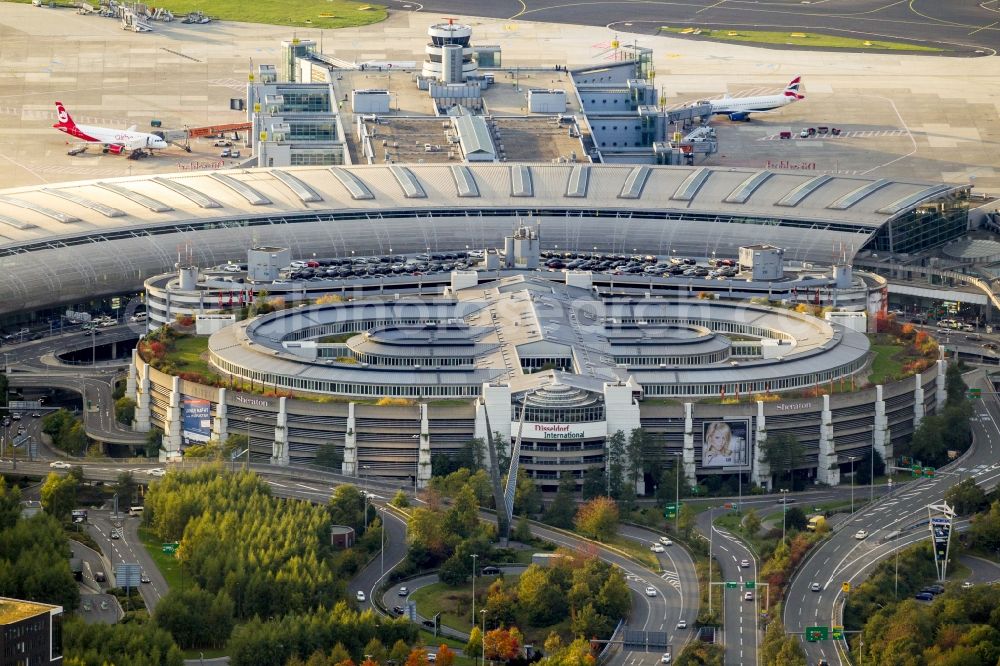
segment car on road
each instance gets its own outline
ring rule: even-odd
[[[657,553],[663,553],[665,552],[665,548],[661,544],[657,543],[650,546],[650,551]]]
[[[404,608],[401,606],[396,605],[392,608],[393,612],[397,615],[403,615],[404,613]]]
[[[922,592],[927,592],[933,595],[941,594],[945,591],[944,587],[938,584],[927,586],[919,590]]]
[[[776,503],[781,504],[790,504],[795,502],[795,498],[779,498]]]
[[[745,559],[742,559],[740,563],[740,567],[743,568],[749,568],[750,564],[749,560]]]
[[[63,461],[56,461],[49,463],[50,468],[57,469],[69,469],[73,466],[67,462]]]
[[[142,572],[140,578],[141,583],[146,584],[152,583],[150,577],[145,572]]]
[[[482,567],[480,574],[485,576],[486,575],[497,575],[501,574],[500,568],[493,566]]]
[[[116,529],[112,529],[109,535],[110,539],[115,540],[116,540],[120,539],[120,534],[118,530]]]
[[[821,584],[817,582],[813,582],[810,586],[810,590],[814,592],[819,592],[823,589],[822,588]]]
[[[672,546],[673,544],[672,540],[665,536],[659,537],[659,541],[662,545],[667,546]]]
[[[151,476],[162,477],[166,475],[166,471],[162,468],[154,468],[146,471],[146,474]]]
[[[661,663],[666,664],[668,664],[672,662],[672,656],[670,652],[667,652],[662,655],[661,659]]]
[[[651,597],[656,597],[657,595],[657,589],[652,586],[648,586],[645,588],[645,592],[646,596]]]
[[[101,583],[106,582],[106,576],[105,572],[101,571],[96,571],[93,575],[95,582]]]
[[[436,657],[437,657],[436,653],[431,652],[427,652],[427,662],[432,663],[436,662]]]
[[[358,590],[356,594],[356,600],[359,602],[365,602],[366,598],[365,594],[362,590]]]
[[[680,619],[682,620],[679,620],[676,626],[677,629],[685,629],[687,628],[687,624],[686,620]]]
[[[966,581],[962,583],[962,589],[969,589],[973,587],[974,585],[975,584],[970,581]]]
[[[934,595],[928,592],[919,592],[913,597],[917,600],[924,601],[934,601]]]
[[[401,597],[406,597],[409,593],[409,589],[405,586],[403,586],[399,588],[398,592],[398,596]]]
[[[855,533],[854,538],[858,540],[863,540],[868,537],[868,533],[865,529],[860,529]]]
[[[744,596],[744,600],[747,601],[753,601],[754,597],[753,592],[749,591],[747,591]]]

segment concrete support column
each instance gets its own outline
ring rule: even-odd
[[[883,460],[889,461],[892,457],[892,449],[886,412],[886,407],[883,394],[884,390],[883,385],[877,385],[876,390],[875,411],[873,437],[874,449],[882,456]]]
[[[276,419],[275,435],[272,450],[271,465],[287,466],[289,463],[288,440],[287,421],[287,398],[282,396],[279,400],[279,410]]]
[[[212,433],[212,438],[224,445],[228,437],[228,409],[226,401],[227,388],[219,388],[217,395],[215,416],[213,420]]]
[[[946,359],[940,359],[936,361],[938,374],[937,373],[935,384],[935,404],[938,414],[945,404],[947,397],[946,383],[947,363]]]
[[[348,413],[344,446],[344,452],[341,473],[347,476],[357,476],[357,455],[356,440],[355,403],[351,402],[348,406]]]
[[[763,446],[767,438],[766,422],[764,412],[764,401],[757,401],[757,409],[755,443],[753,449],[751,475],[751,482],[763,488],[770,490],[771,486],[771,472],[769,463],[764,461]]]
[[[426,403],[420,403],[420,431],[418,457],[417,480],[418,488],[425,488],[429,482],[431,478],[432,469],[431,464],[431,453],[428,412],[428,407]]]
[[[137,382],[137,369],[136,360],[138,352],[138,349],[133,349],[131,355],[131,361],[129,365],[128,370],[125,395],[138,402],[136,394]]]
[[[695,486],[697,483],[694,453],[693,407],[691,403],[684,403],[684,412],[685,416],[684,427],[683,460],[683,470],[686,482],[690,486]]]
[[[834,431],[832,421],[832,414],[830,406],[830,394],[822,395],[823,405],[821,417],[819,448],[817,471],[817,481],[831,486],[839,484],[840,480],[839,468],[835,448]]]
[[[924,400],[925,400],[922,379],[922,375],[918,373],[914,377],[914,419],[913,426],[915,431],[919,427],[925,415]]]
[[[160,461],[168,461],[180,459],[181,454],[182,434],[180,377],[173,377],[164,426],[164,434],[162,440],[162,448],[160,452]]]
[[[484,383],[482,387],[482,398],[476,402],[476,412],[474,430],[474,436],[486,443],[488,436],[494,433],[499,433],[501,441],[509,444],[512,433],[511,408],[511,390],[509,384],[496,384]],[[489,465],[487,452],[487,466]]]
[[[151,428],[150,383],[150,366],[146,365],[142,370],[137,369],[138,380],[135,394],[136,406],[135,415],[133,425],[133,430],[140,432],[149,432]]]

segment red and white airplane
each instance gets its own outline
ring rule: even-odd
[[[726,115],[732,120],[748,120],[751,113],[768,113],[805,98],[800,94],[801,76],[797,76],[790,82],[780,94],[763,96],[741,97],[731,97],[727,96],[720,99],[710,100],[701,103],[711,104],[713,114]]]
[[[162,138],[154,134],[135,131],[136,127],[132,126],[126,130],[80,125],[75,123],[60,101],[55,102],[59,122],[53,125],[53,127],[75,138],[87,143],[103,144],[105,152],[121,154],[127,151],[161,149],[167,149],[168,143]]]

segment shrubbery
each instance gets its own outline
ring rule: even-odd
[[[52,439],[53,445],[71,455],[80,456],[86,452],[89,443],[82,420],[64,408],[46,415],[42,420],[42,431]]]

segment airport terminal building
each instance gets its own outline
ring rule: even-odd
[[[838,483],[840,467],[872,445],[886,456],[944,399],[944,363],[938,362],[903,380],[864,387],[871,355],[864,333],[786,308],[799,302],[870,314],[884,306],[884,281],[847,270],[854,253],[864,248],[931,248],[967,231],[969,188],[767,170],[581,164],[491,163],[277,168],[96,180],[0,192],[0,250],[10,279],[0,282],[0,314],[75,303],[95,295],[123,293],[145,283],[151,326],[188,314],[205,319],[209,363],[222,379],[214,386],[162,372],[137,355],[130,370],[128,390],[138,403],[136,429],[163,428],[167,457],[176,458],[189,442],[248,432],[253,459],[281,464],[309,462],[322,444],[334,443],[347,473],[369,472],[421,484],[429,479],[431,456],[456,451],[473,437],[522,437],[521,464],[544,489],[553,489],[562,473],[580,479],[592,467],[606,465],[606,438],[642,427],[665,461],[679,457],[689,483],[707,475],[741,473],[766,486],[771,478],[759,445],[777,432],[792,432],[807,448],[801,466],[819,482]],[[244,264],[247,248],[288,248],[292,258],[351,257],[487,250],[482,268],[415,275],[366,274],[320,281],[249,280],[241,273],[176,271],[188,265]],[[707,259],[738,256],[741,248],[779,247],[792,273],[777,280],[746,275],[725,279],[539,270],[538,250]],[[239,307],[264,291],[301,305],[321,294],[342,296],[340,302],[292,308],[237,322]],[[539,231],[523,245],[507,245],[520,225]],[[826,269],[835,253],[844,264]]]

